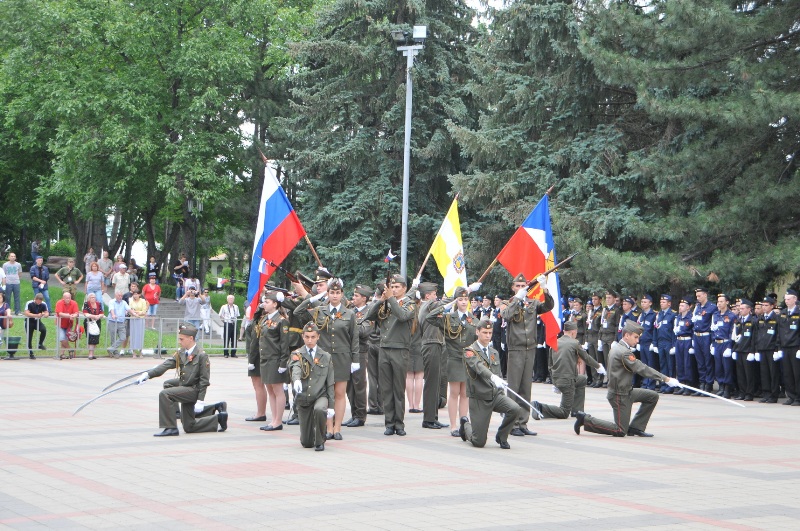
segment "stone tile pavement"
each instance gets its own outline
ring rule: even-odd
[[[384,437],[382,418],[370,416],[364,428],[343,428],[344,441],[330,441],[322,453],[301,448],[296,426],[268,434],[243,419],[254,412],[252,387],[246,375],[246,359],[212,358],[212,383],[205,401],[227,400],[230,419],[227,433],[192,434],[156,439],[159,378],[100,399],[73,418],[72,411],[115,379],[153,366],[153,360],[28,360],[0,362],[0,422],[0,529],[349,529],[571,529],[588,525],[593,529],[798,529],[800,525],[800,408],[748,403],[746,410],[711,399],[669,396],[661,398],[648,430],[657,437],[616,439],[594,434],[574,435],[571,421],[548,420],[530,423],[538,437],[510,438],[512,449],[504,452],[493,442],[479,450],[442,430],[423,430],[420,414],[406,414],[408,437]],[[604,391],[588,389],[586,410],[603,418],[611,418]],[[534,398],[556,403],[548,385],[534,385]],[[501,419],[494,415],[489,441]]]

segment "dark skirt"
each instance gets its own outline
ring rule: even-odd
[[[84,321],[84,330],[87,330],[87,337],[88,345],[98,345],[100,341],[100,338],[102,334],[102,324],[101,320],[97,320],[96,322],[101,333],[97,335],[92,335],[88,334],[88,321],[86,318]]]
[[[455,354],[451,352],[448,352],[447,365],[447,377],[448,382],[466,382],[466,371],[464,363],[463,354]]]
[[[417,345],[420,350],[416,348],[412,347],[410,351],[409,368],[408,372],[423,372],[424,370],[423,358],[421,350],[421,345]]]
[[[288,370],[282,373],[278,372],[280,362],[276,356],[275,358],[260,359],[260,372],[263,384],[283,384],[289,382],[289,372]]]
[[[351,375],[350,371],[351,365],[351,358],[349,353],[340,353],[331,355],[334,372],[334,382],[342,382],[349,381]]]

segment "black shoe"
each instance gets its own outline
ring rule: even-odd
[[[767,403],[769,399],[765,397],[765,398],[760,399],[758,402],[761,403]]]
[[[297,417],[293,417],[286,421],[287,426],[288,425],[299,425],[299,418]]]
[[[800,406],[800,399],[796,400],[792,403],[792,406]]]
[[[402,428],[395,428],[395,434],[399,436],[406,436],[407,434],[407,432]]]
[[[34,359],[35,361],[36,357],[33,353],[30,353],[29,356],[30,359]]]
[[[319,452],[320,451],[324,451],[325,449],[324,443],[316,446],[315,447],[315,451]]]
[[[246,421],[255,422],[262,422],[266,421],[266,416],[262,416],[258,417],[248,417],[244,420]]]
[[[574,418],[576,417],[578,412],[577,411],[573,411],[570,413],[570,417]]]
[[[43,344],[39,344],[38,348],[41,350],[46,350],[46,348]]]
[[[537,410],[540,412],[542,411],[542,404],[537,401],[533,401],[532,404],[535,408]],[[545,417],[543,415],[541,416],[532,411],[531,413],[532,413],[531,417],[538,421],[539,420]]]
[[[510,444],[506,441],[501,441],[498,433],[497,435],[496,433],[495,441],[499,444],[501,449],[510,449]]]
[[[222,411],[218,413],[218,420],[220,427],[219,432],[224,432],[227,428],[228,414],[226,411]]]
[[[629,427],[627,434],[629,436],[649,437],[653,437],[653,434],[651,434],[635,428]]]
[[[445,407],[447,403],[446,399],[441,397],[439,399],[438,405],[438,409],[441,409]]]
[[[230,356],[228,354],[224,354],[224,358],[228,358]]]
[[[287,401],[285,405],[285,410],[290,410],[291,408],[291,407],[288,401]]]
[[[469,420],[467,416],[462,416],[460,419],[460,424],[458,432],[460,437],[461,437],[462,441],[466,441],[466,436],[465,425]]]
[[[349,426],[347,427],[361,427],[365,425],[365,421],[360,419],[353,419],[353,421],[347,425]]]
[[[777,399],[773,398],[770,398],[766,399],[765,403],[771,404],[775,404],[777,403]]]
[[[740,394],[739,394],[734,397],[733,396],[733,400],[744,400],[745,396],[746,395]]]
[[[437,420],[437,421],[433,422],[440,428],[445,428],[449,427],[449,424],[445,423],[443,423]]]
[[[214,404],[214,406],[215,412],[219,413],[226,412],[227,410],[227,403],[224,401]]]
[[[420,413],[424,412],[420,409],[414,408],[413,409],[409,409],[409,413]]]
[[[794,401],[793,399],[787,399],[784,403],[783,401],[783,405],[791,405],[795,402]]]
[[[350,425],[355,419],[351,417],[351,418],[341,424],[341,426],[345,427],[349,427]]]
[[[162,431],[162,432],[154,434],[155,437],[178,436],[180,431],[176,428],[167,428]]]
[[[510,433],[510,435],[515,436],[523,436],[525,435],[521,430],[520,428],[513,428]]]
[[[750,395],[746,395],[742,401],[749,402],[754,400],[752,396]]]
[[[454,437],[460,437],[460,431],[458,430],[452,430],[450,433],[451,436]]]
[[[333,435],[333,439],[336,440],[340,441],[343,440],[341,433],[334,433]]]
[[[580,431],[582,426],[584,425],[586,413],[578,411],[580,412],[576,412],[576,421],[574,425],[574,430],[577,435],[580,435]]]
[[[537,433],[530,430],[526,427],[520,427],[519,430],[525,435],[531,436],[535,436],[538,434]]]
[[[372,415],[383,415],[383,411],[379,409],[370,408],[367,412],[367,414]]]
[[[433,422],[422,421],[422,427],[428,429],[441,429],[440,426]]]
[[[325,440],[331,440],[335,437],[334,436],[332,433],[328,432],[325,435]]]
[[[674,388],[670,387],[665,385],[666,386],[662,386],[661,394],[671,394],[675,393],[675,392]]]
[[[261,426],[260,429],[262,431],[279,431],[283,429],[283,428],[282,424],[276,427],[271,425]]]
[[[231,354],[230,358],[231,357],[232,358],[236,358],[239,357],[235,354]]]
[[[393,427],[387,427],[384,432],[384,435],[388,436],[393,435],[394,435],[395,431]]]

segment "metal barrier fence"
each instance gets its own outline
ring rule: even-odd
[[[64,319],[53,316],[39,319],[32,319],[22,316],[4,317],[0,318],[0,354],[8,356],[2,359],[17,359],[28,358],[31,351],[36,357],[43,355],[60,359],[73,349],[77,357],[87,357],[89,353],[89,338],[84,317],[78,317],[80,334],[76,341],[68,343],[70,348],[63,348],[58,338],[57,321]],[[125,330],[126,341],[120,342],[121,337],[116,332],[117,327],[105,317],[99,321],[101,332],[94,350],[95,357],[129,357],[135,355],[131,345],[142,345],[137,354],[159,358],[170,355],[178,349],[178,326],[189,321],[184,319],[159,317],[126,318],[124,323],[119,323],[119,328]],[[236,350],[238,356],[246,356],[244,341],[239,341],[242,319],[235,320],[233,348],[222,344],[225,338],[225,324],[216,319],[210,319],[206,324],[203,319],[191,322],[198,327],[197,343],[210,355],[221,355],[228,351]],[[44,348],[40,348],[40,324],[46,329]],[[29,324],[34,331],[29,335],[28,329]]]

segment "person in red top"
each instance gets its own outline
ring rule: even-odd
[[[75,351],[69,348],[69,342],[67,338],[67,331],[73,327],[78,316],[79,310],[77,303],[73,301],[71,293],[65,290],[61,299],[56,304],[55,310],[57,318],[57,333],[62,351],[67,350],[70,358],[75,357]],[[59,359],[64,359],[68,356],[61,354]]]
[[[157,314],[157,308],[160,301],[161,293],[161,287],[156,282],[156,275],[152,272],[149,276],[149,281],[142,290],[142,294],[149,305],[147,314],[149,322],[148,323],[148,327],[154,329],[155,317]]]

